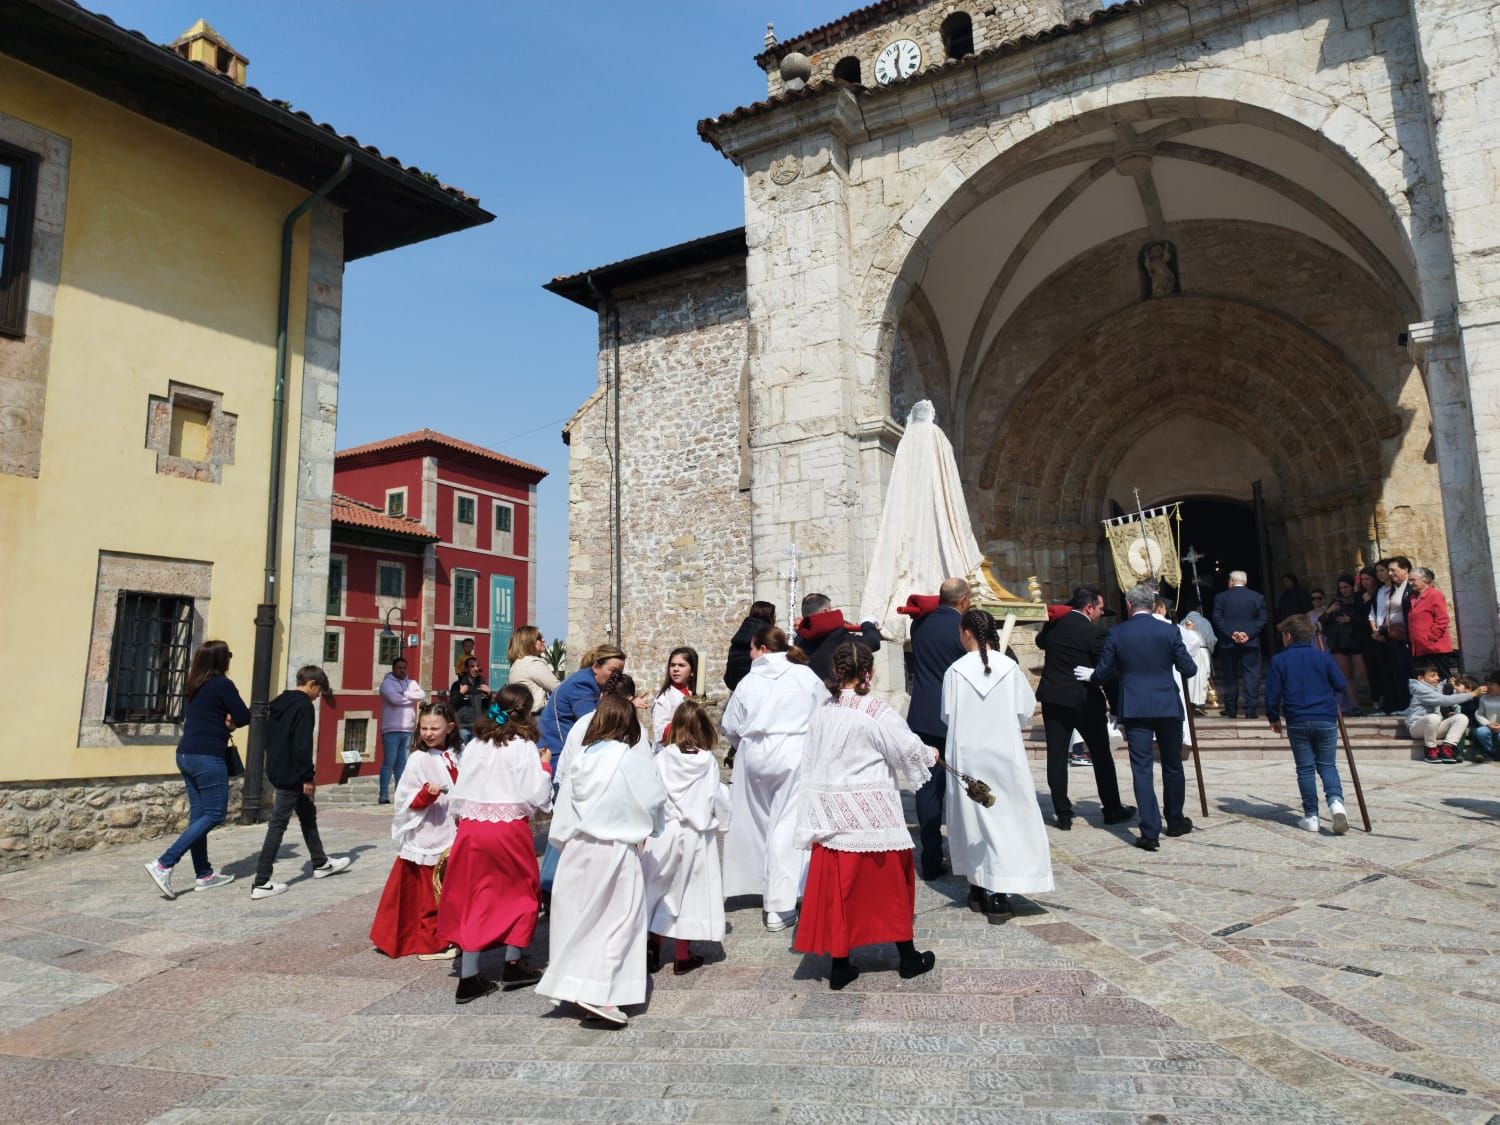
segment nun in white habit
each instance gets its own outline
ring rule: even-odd
[[[998,637],[993,619],[984,610],[972,609],[963,615],[960,637],[967,653],[948,668],[943,681],[942,710],[949,730],[943,758],[951,768],[988,783],[996,802],[989,809],[967,797],[964,783],[950,773],[947,780],[948,841],[952,870],[970,882],[969,906],[987,915],[1004,917],[1012,912],[1007,895],[1048,892],[1054,889],[1048,842],[1023,743],[1023,733],[1031,720],[1036,701],[1032,688],[1016,662],[997,650]]]
[[[790,662],[786,634],[775,626],[764,626],[751,641],[752,670],[737,686],[723,715],[722,735],[736,751],[729,831],[724,840],[723,877],[725,896],[761,895],[767,930],[777,932],[792,926],[807,873],[809,852],[795,846],[801,759],[813,717],[828,698],[827,688],[807,665]]]

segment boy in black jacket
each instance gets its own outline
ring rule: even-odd
[[[270,703],[266,753],[266,772],[275,789],[275,800],[251,893],[252,901],[286,892],[288,884],[271,882],[273,867],[292,813],[296,813],[310,858],[314,863],[313,877],[321,878],[341,872],[351,864],[349,857],[328,857],[318,833],[314,800],[315,755],[314,750],[315,700],[322,696],[334,698],[323,668],[311,664],[298,670],[295,688],[285,691]]]

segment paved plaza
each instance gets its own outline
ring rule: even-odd
[[[137,845],[54,860],[0,879],[0,1120],[30,1122],[427,1122],[436,1117],[524,1120],[863,1122],[1128,1121],[1500,1121],[1500,766],[1372,762],[1362,771],[1376,832],[1314,837],[1296,828],[1289,805],[1296,791],[1289,761],[1225,761],[1209,765],[1210,814],[1193,833],[1148,856],[1128,846],[1127,834],[1078,821],[1070,834],[1048,829],[1059,886],[1005,925],[990,925],[964,907],[965,886],[952,878],[923,887],[918,896],[917,944],[937,951],[938,969],[908,983],[898,979],[891,951],[865,951],[863,976],[842,994],[826,990],[827,960],[790,953],[790,934],[767,935],[753,902],[732,912],[724,959],[679,979],[667,968],[627,1030],[594,1030],[532,993],[500,994],[457,1009],[449,963],[390,962],[369,947],[367,928],[392,855],[383,810],[328,806],[322,817],[328,847],[356,857],[349,874],[314,882],[299,850],[277,872],[293,881],[289,894],[252,904],[247,888],[262,829],[227,826],[210,837],[213,857],[241,881],[223,890],[159,899],[140,866],[159,846]],[[1072,771],[1078,811],[1097,820],[1089,771]]]

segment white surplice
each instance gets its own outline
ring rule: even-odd
[[[949,850],[953,872],[989,892],[1029,894],[1054,890],[1048,842],[1023,741],[1023,732],[1030,725],[1036,702],[1032,687],[1015,661],[1000,653],[988,653],[990,672],[987,676],[979,653],[971,651],[948,668],[943,681],[942,708],[948,732],[943,758],[955,769],[987,783],[997,801],[988,809],[967,797],[962,781],[948,773],[946,796]]]
[[[820,679],[806,666],[790,662],[786,653],[767,653],[753,663],[749,674],[739,683],[727,705],[721,727],[723,736],[736,750],[731,797],[731,826],[724,841],[723,876],[725,896],[761,895],[765,911],[780,913],[795,910],[806,878],[808,852],[794,844],[800,765],[813,716],[830,695]]]
[[[639,848],[657,826],[668,796],[652,762],[624,743],[610,740],[585,746],[572,763],[556,797],[549,841],[560,848],[551,906],[549,966],[536,992],[554,999],[605,1005],[639,1004],[646,998],[646,932],[645,887]]]
[[[725,931],[723,883],[718,835],[729,824],[729,791],[719,780],[719,765],[711,750],[686,751],[669,744],[656,756],[654,764],[666,790],[667,801],[661,833],[647,841],[642,861],[646,885],[648,928],[651,933],[677,939],[722,941]]]
[[[1211,656],[1208,645],[1196,628],[1189,628],[1183,624],[1179,624],[1179,630],[1188,653],[1194,660],[1197,671],[1187,685],[1187,695],[1189,702],[1198,707],[1206,706],[1208,685],[1211,672]]]
[[[654,747],[659,748],[664,745],[668,737],[668,728],[677,709],[682,702],[690,698],[690,694],[671,684],[657,695],[654,701],[651,716],[651,737]]]
[[[592,710],[578,717],[565,740],[563,748],[552,762],[554,789],[560,787],[566,776],[570,766],[584,746],[588,729],[594,714]],[[654,752],[650,738],[650,732],[643,729],[640,740],[634,745],[637,752],[647,761],[651,760]]]
[[[454,773],[459,769],[459,758],[453,751],[420,749],[411,753],[394,794],[391,835],[398,847],[399,856],[419,865],[432,866],[452,846],[456,833],[456,824],[450,808],[450,791],[454,784]],[[429,782],[442,791],[441,795],[423,808],[412,808],[412,802]]]

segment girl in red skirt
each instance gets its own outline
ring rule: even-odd
[[[422,959],[447,959],[453,956],[436,934],[438,908],[433,879],[434,867],[454,841],[455,827],[449,812],[448,792],[459,775],[460,735],[453,711],[445,702],[422,703],[418,718],[417,741],[394,795],[391,834],[399,849],[375,915],[370,936],[377,949],[391,958],[416,954]]]
[[[841,990],[860,974],[849,959],[854,946],[892,942],[898,947],[900,976],[906,980],[929,971],[935,963],[934,953],[917,951],[913,942],[915,872],[899,788],[915,790],[928,781],[937,755],[912,732],[898,712],[868,695],[874,670],[871,650],[858,642],[845,642],[835,650],[827,686],[832,696],[813,717],[801,764],[801,788],[796,837],[798,846],[812,851],[794,946],[800,953],[831,954],[830,989]]]
[[[439,937],[462,950],[456,1003],[464,1004],[502,988],[508,990],[535,985],[542,974],[520,960],[521,952],[532,940],[538,913],[541,886],[530,821],[535,812],[550,807],[549,752],[538,748],[529,689],[520,684],[505,686],[494,698],[487,715],[475,720],[474,739],[465,747],[462,773],[449,798],[458,828],[446,868],[437,926]],[[504,946],[504,967],[498,983],[479,975],[479,953]]]

